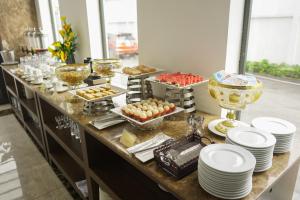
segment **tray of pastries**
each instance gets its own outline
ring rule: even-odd
[[[207,82],[207,80],[205,80],[203,76],[195,74],[187,73],[178,72],[174,73],[162,73],[154,77],[149,77],[147,80],[158,83],[162,84],[170,88],[179,89],[185,89],[189,87],[195,86]]]
[[[74,95],[75,95],[84,100],[90,102],[94,102],[117,96],[123,94],[127,92],[127,90],[114,86],[104,84],[100,85],[87,87],[80,89],[69,91]]]
[[[154,121],[158,119],[162,119],[167,116],[183,111],[185,109],[178,107],[176,107],[176,105],[172,103],[154,98],[149,98],[149,99],[127,105],[125,106],[112,109],[111,111],[138,125],[143,125]]]
[[[132,67],[125,67],[121,69],[115,69],[118,71],[115,71],[126,75],[127,75],[131,77],[137,77],[135,78],[146,76],[152,75],[156,73],[162,72],[164,70],[153,67],[151,67],[143,65],[138,65],[140,66]]]

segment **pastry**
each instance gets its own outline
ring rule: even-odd
[[[142,73],[146,73],[155,72],[156,70],[156,69],[152,67],[148,67],[143,65],[140,65],[136,67],[136,69],[141,71]]]
[[[140,102],[126,105],[121,109],[123,114],[127,116],[142,122],[155,118],[174,111],[176,107],[175,104],[165,101],[165,102],[160,100],[154,99],[147,99],[149,100],[144,100]]]
[[[123,67],[123,71],[122,69],[123,73],[130,75],[138,75],[142,73],[140,70],[134,68],[126,67],[124,69]]]
[[[76,93],[77,95],[87,99],[88,100],[99,99],[108,96],[113,95],[118,93],[119,91],[112,89],[110,88],[112,87],[107,87],[101,86],[103,87],[97,87],[85,89],[83,89],[76,91]]]

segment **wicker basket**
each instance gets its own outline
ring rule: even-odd
[[[204,146],[208,145],[202,141],[207,140],[210,144],[215,143],[206,137],[202,137],[199,135],[194,133],[183,137],[177,140],[176,140],[166,143],[158,148],[154,150],[154,157],[158,165],[165,171],[169,174],[179,179],[187,175],[197,169],[198,157],[198,156],[190,160],[179,166],[176,162],[168,157],[167,156],[168,151],[172,149],[176,149],[181,147],[179,146],[187,145],[188,143],[195,142],[200,143],[200,146],[201,150]]]

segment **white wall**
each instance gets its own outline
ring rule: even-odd
[[[138,25],[139,47],[139,62],[143,64],[155,66],[174,72],[178,71],[196,73],[209,77],[213,73],[219,70],[224,69],[226,57],[227,39],[229,16],[230,0],[221,1],[217,0],[191,0],[187,1],[177,0],[138,0]],[[212,98],[208,96],[207,85],[195,89],[196,103],[199,110],[219,114],[219,109],[216,103]]]
[[[280,63],[284,62],[290,64],[300,64],[300,0],[254,0],[253,3],[251,23],[249,37],[248,56],[248,60],[254,61],[264,59],[270,60],[271,62]]]
[[[59,0],[60,12],[61,16],[66,16],[69,23],[71,23],[73,29],[78,35],[78,48],[75,54],[76,63],[77,62],[83,62],[84,57],[88,57],[91,55],[90,44],[88,25],[87,9],[85,0]]]

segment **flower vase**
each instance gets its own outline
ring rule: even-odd
[[[66,60],[66,64],[75,64],[75,59],[74,54],[69,54],[71,55],[68,55]]]

